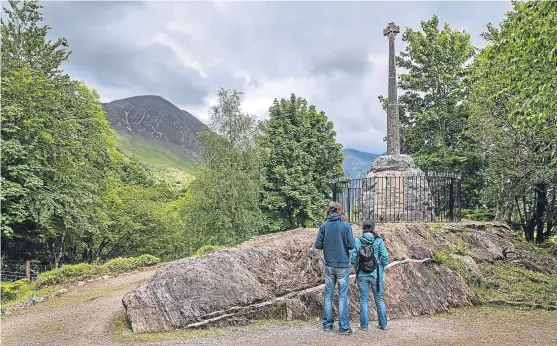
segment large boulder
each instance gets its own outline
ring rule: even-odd
[[[317,233],[317,229],[298,229],[271,235],[257,237],[236,247],[214,252],[198,257],[184,259],[171,263],[151,276],[147,283],[128,293],[123,299],[127,319],[135,333],[139,333],[218,325],[244,324],[254,319],[275,318],[308,320],[322,317],[323,282],[322,273],[323,264],[321,251],[311,249]],[[473,224],[462,225],[461,233],[457,234],[451,230],[435,229],[429,224],[402,224],[396,225],[380,224],[377,230],[386,240],[391,256],[391,265],[386,269],[385,296],[389,318],[405,317],[444,312],[451,307],[467,306],[476,302],[476,296],[456,273],[445,267],[426,261],[436,252],[448,244],[457,244],[463,235],[474,240],[470,247],[470,253],[481,253],[489,248],[487,256],[496,257],[502,256],[503,250],[511,246],[510,233],[501,225],[491,224],[479,227]],[[352,318],[357,318],[359,311],[357,286],[352,276],[350,284],[350,301]],[[355,236],[362,231],[354,225]],[[370,317],[375,320],[375,312],[371,308]]]

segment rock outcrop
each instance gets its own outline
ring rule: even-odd
[[[127,319],[135,333],[139,333],[209,326],[220,326],[246,323],[254,319],[275,318],[308,320],[321,317],[323,296],[322,255],[319,250],[311,249],[317,233],[317,229],[298,229],[277,234],[257,237],[236,247],[214,252],[195,258],[188,258],[171,263],[157,272],[143,285],[127,294],[123,299]],[[469,256],[476,261],[489,261],[504,257],[503,251],[512,247],[512,233],[505,226],[497,224],[471,224],[451,224],[441,227],[437,224],[380,224],[377,230],[385,239],[390,253],[390,265],[386,268],[385,297],[389,318],[405,317],[444,312],[453,307],[467,306],[476,302],[477,297],[460,276],[448,268],[428,261],[434,254],[447,246],[465,241],[469,248]],[[359,311],[357,286],[352,277],[350,285],[350,301],[352,318],[357,318]],[[360,234],[361,230],[354,226],[354,235]],[[371,309],[370,318],[375,319],[375,312]]]

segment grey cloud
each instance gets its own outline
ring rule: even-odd
[[[158,44],[142,46],[121,38],[114,25],[131,12],[143,9],[143,3],[123,2],[52,2],[45,5],[45,21],[52,27],[51,36],[58,37],[63,36],[67,38],[72,52],[65,70],[71,74],[75,74],[104,87],[126,89],[130,91],[130,96],[141,94],[154,94],[162,96],[173,102],[194,105],[202,104],[204,99],[212,89],[208,83],[197,70],[184,66],[174,51],[168,47]]]
[[[115,2],[109,1],[73,2],[45,2],[45,19],[53,28],[52,37],[66,36],[73,52],[66,69],[71,75],[95,84],[102,95],[104,90],[119,90],[118,95],[126,93],[130,96],[146,93],[159,95],[186,109],[198,108],[204,97],[215,93],[220,87],[241,89],[247,84],[264,87],[263,83],[290,78],[317,78],[320,98],[309,101],[325,112],[335,124],[338,139],[347,147],[379,153],[385,151],[382,139],[387,119],[376,96],[387,91],[387,71],[385,65],[373,66],[367,55],[386,56],[388,45],[381,31],[392,20],[403,30],[407,27],[419,28],[420,21],[427,20],[434,14],[459,30],[464,28],[473,35],[475,42],[481,41],[478,37],[488,22],[498,23],[510,5],[504,2],[253,2],[225,2],[225,11],[220,12],[212,2],[185,2],[180,5],[187,7],[182,20],[184,24],[194,24],[200,29],[191,34],[166,31],[192,59],[203,64],[207,78],[203,78],[196,70],[186,67],[172,49],[158,45],[144,46],[128,39],[147,24],[141,20],[165,20],[164,16],[151,16],[147,11],[148,6],[157,6],[163,14],[167,8],[171,17],[171,2]],[[399,35],[397,39],[397,51],[404,49]],[[268,95],[272,98],[288,97],[288,92],[284,95]],[[247,74],[246,80],[239,76]]]
[[[370,72],[372,65],[368,57],[368,52],[366,48],[362,46],[356,47],[349,47],[338,49],[324,56],[319,56],[315,58],[315,65],[311,70],[312,73],[317,74],[323,74],[330,75],[337,72],[352,76],[360,77],[364,74]]]

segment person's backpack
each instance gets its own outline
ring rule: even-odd
[[[374,251],[373,244],[380,237],[376,236],[372,242],[368,243],[367,241],[360,237],[361,246],[358,251],[358,268],[356,274],[356,281],[360,271],[367,274],[371,273],[375,270],[377,271],[376,275],[377,281],[377,289],[379,292],[379,265]]]

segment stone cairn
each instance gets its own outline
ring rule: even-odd
[[[387,123],[387,155],[378,157],[371,166],[362,184],[358,211],[360,223],[366,219],[374,219],[385,222],[394,221],[401,221],[424,222],[434,221],[433,202],[425,173],[418,168],[410,156],[400,154],[400,137],[395,58],[395,35],[400,32],[399,27],[390,22],[383,34],[389,38],[389,71],[388,94]]]

